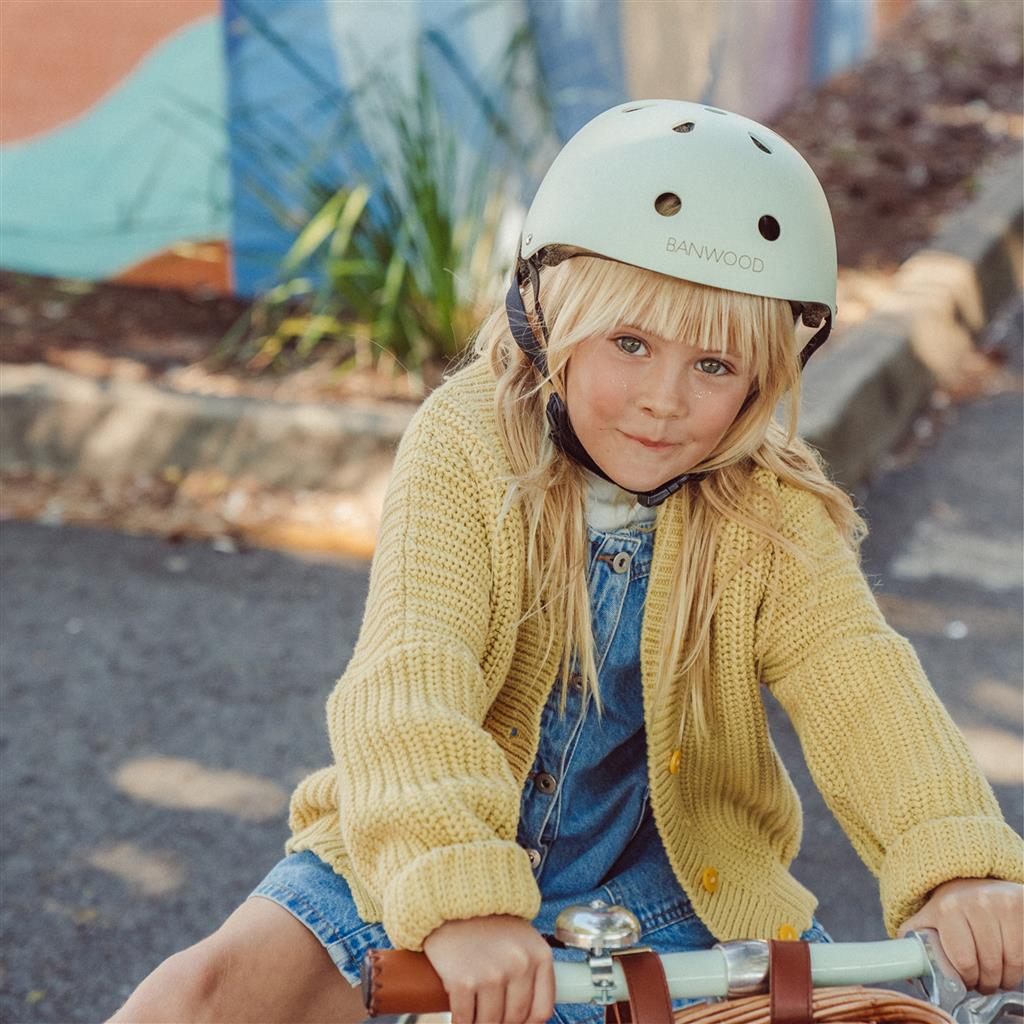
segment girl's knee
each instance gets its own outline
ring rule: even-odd
[[[191,985],[194,996],[221,1021],[274,1019],[305,1020],[363,1020],[364,1012],[352,1019],[350,1011],[355,1003],[362,1010],[361,989],[355,988],[342,976],[321,943],[307,927],[273,901],[253,897],[242,904],[213,935],[178,955],[191,958],[183,960],[184,968],[196,972]],[[342,1009],[350,1016],[339,1016],[337,1010]]]
[[[226,971],[226,951],[209,939],[204,940],[172,955],[161,966],[169,983],[176,985],[179,991],[188,998],[189,1003],[198,1008],[215,1006],[216,996]]]
[[[251,899],[238,908],[214,934],[168,958],[146,979],[112,1021],[118,1022],[169,1021],[184,1022],[286,1020],[364,1020],[361,992],[343,978],[315,936],[290,913],[269,900]]]
[[[221,969],[215,951],[200,943],[169,957],[158,965],[139,985],[124,1004],[110,1019],[110,1024],[156,1024],[160,1022],[196,1022],[212,1020]]]

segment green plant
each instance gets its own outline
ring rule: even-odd
[[[422,391],[425,367],[446,362],[461,351],[496,293],[511,254],[500,254],[498,240],[511,180],[512,160],[524,160],[526,151],[497,106],[471,78],[442,36],[428,33],[417,45],[411,93],[377,68],[350,101],[361,104],[362,121],[377,129],[363,140],[373,155],[372,165],[362,177],[324,195],[281,263],[278,283],[259,298],[222,341],[217,358],[242,360],[252,369],[285,369],[315,357],[329,359],[340,373],[358,365],[402,365]],[[487,129],[484,144],[472,152],[441,105],[426,63],[440,57],[461,82]],[[513,95],[515,69],[528,38],[519,32],[505,54],[502,95]]]

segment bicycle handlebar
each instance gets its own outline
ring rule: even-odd
[[[1005,1012],[1024,1013],[1024,993],[1008,992],[985,996],[969,993],[945,955],[934,930],[925,928],[902,939],[843,943],[809,943],[812,982],[815,987],[871,985],[902,980],[917,982],[927,1000],[949,1014],[959,1024],[993,1024]],[[711,950],[660,954],[671,998],[718,999],[767,991],[767,943],[756,939],[720,944]],[[401,950],[370,950],[362,962],[362,991],[364,1004],[376,1014],[445,1012],[450,1009],[446,990],[424,953]],[[555,1003],[586,1003],[597,1002],[590,962],[555,961]],[[613,982],[604,992],[608,1001],[629,1001],[624,969],[612,959]]]

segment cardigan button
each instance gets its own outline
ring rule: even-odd
[[[677,774],[680,768],[682,759],[682,751],[678,748],[672,752],[669,764],[669,770],[671,774]]]
[[[799,938],[799,934],[792,924],[785,923],[779,927],[777,934],[777,939],[783,941],[794,941]]]
[[[717,891],[719,882],[719,875],[717,871],[714,867],[709,867],[703,872],[702,879],[702,885],[706,891],[713,893]]]
[[[577,690],[583,690],[583,678],[580,672],[573,672],[570,676],[570,683],[571,687]]]

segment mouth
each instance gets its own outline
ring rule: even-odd
[[[624,436],[633,441],[642,445],[647,448],[655,450],[662,449],[667,449],[676,447],[676,443],[654,441],[649,439],[634,436],[623,432]]]

